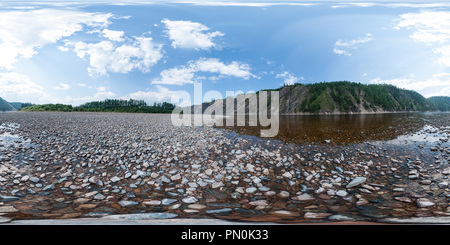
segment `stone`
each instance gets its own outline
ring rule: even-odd
[[[348,195],[348,193],[344,190],[340,190],[336,192],[335,191],[335,195],[342,197],[344,197]]]
[[[420,208],[424,208],[433,206],[436,204],[434,203],[428,199],[424,198],[418,198],[416,201],[416,205]]]
[[[51,184],[46,186],[41,190],[46,191],[55,189],[55,185],[53,184]]]
[[[230,208],[221,208],[223,209],[218,209],[206,210],[205,212],[209,214],[214,214],[227,213],[232,211],[232,209]]]
[[[292,178],[292,174],[288,172],[285,172],[282,176],[286,178]]]
[[[113,219],[128,220],[144,220],[163,219],[169,219],[174,218],[178,216],[177,214],[169,213],[143,213],[139,214],[128,214],[114,215],[110,215],[104,216],[101,218],[106,219],[110,219],[115,220]]]
[[[332,215],[331,213],[320,213],[306,212],[304,216],[304,218],[311,219],[321,219],[326,218]]]
[[[215,182],[213,183],[212,184],[212,188],[218,188],[223,186],[225,185],[221,182]]]
[[[14,196],[4,196],[0,195],[0,202],[6,202],[19,200],[21,198]]]
[[[174,181],[182,179],[181,178],[181,176],[178,172],[178,174],[171,176],[171,180]]]
[[[12,221],[12,219],[7,217],[0,216],[0,224],[3,223],[8,223]]]
[[[439,184],[438,182],[438,187],[442,189],[444,189],[448,187],[449,183],[447,182],[440,182]]]
[[[255,187],[248,187],[250,188],[246,188],[245,191],[247,193],[251,194],[257,191],[257,188]]]
[[[253,201],[249,202],[250,205],[257,206],[267,206],[268,204],[266,200],[255,200],[257,201]]]
[[[159,200],[150,200],[142,202],[142,204],[147,205],[161,205],[162,202]]]
[[[98,178],[95,176],[93,176],[88,179],[89,183],[96,184],[98,183]]]
[[[115,176],[109,180],[114,183],[115,183],[120,181],[121,179],[119,177]]]
[[[95,201],[96,200],[102,200],[106,199],[106,196],[102,195],[104,194],[98,193],[94,196]]]
[[[171,205],[173,203],[178,201],[177,199],[173,199],[165,198],[161,201],[161,205]]]
[[[292,196],[292,200],[301,201],[310,201],[316,199],[310,195],[306,193],[301,195],[293,197]]]
[[[189,210],[190,209],[194,209],[198,210],[200,209],[204,209],[208,206],[200,204],[199,204],[192,204],[188,205]]]
[[[358,177],[354,178],[349,184],[347,184],[346,188],[351,188],[359,185],[365,182],[366,180],[366,178],[364,177]]]
[[[10,205],[6,206],[0,206],[0,213],[11,213],[19,211],[20,210],[18,210],[12,206],[8,206]]]
[[[411,203],[412,201],[411,199],[407,197],[402,196],[400,197],[394,197],[394,200],[401,201],[399,202]]]
[[[432,181],[428,179],[423,180],[419,181],[420,184],[425,185],[430,185]]]
[[[123,207],[130,207],[135,206],[139,204],[139,202],[131,201],[119,201],[118,204]]]
[[[281,191],[278,195],[283,198],[289,197],[290,195],[290,193],[286,191]]]
[[[35,177],[30,177],[29,180],[34,183],[37,183],[41,180],[39,178]]]
[[[343,215],[337,214],[335,215],[329,216],[328,218],[329,220],[338,221],[353,221],[356,219],[354,218]]]
[[[198,199],[195,197],[190,196],[185,198],[184,199],[183,197],[182,202],[187,203],[193,203],[198,202]]]

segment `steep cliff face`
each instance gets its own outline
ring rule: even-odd
[[[340,82],[318,83],[305,85],[299,84],[284,87],[272,90],[264,90],[268,92],[274,91],[279,93],[279,114],[336,114],[345,113],[349,114],[368,113],[393,112],[424,111],[433,111],[438,110],[435,102],[429,101],[417,92],[398,88],[392,85],[369,85],[344,81]],[[245,111],[245,113],[258,113],[258,108],[256,100],[245,100],[245,98],[251,98],[251,94],[247,95],[239,95],[234,98],[234,111],[239,114]],[[223,100],[217,100],[212,102],[203,103],[202,107],[197,106],[193,108],[195,113],[199,113],[207,111],[226,112],[226,102]],[[270,93],[269,92],[268,103],[270,106]]]

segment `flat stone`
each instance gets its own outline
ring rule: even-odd
[[[245,192],[250,194],[256,192],[257,190],[257,188],[255,187],[248,187],[250,188],[246,188],[245,191]]]
[[[12,219],[11,218],[5,217],[0,216],[0,224],[3,223],[7,223],[12,221]]]
[[[337,214],[335,215],[329,216],[328,218],[329,220],[338,221],[353,221],[356,219],[354,218],[343,215]]]
[[[420,184],[425,185],[430,185],[432,181],[428,179],[424,180],[419,181]]]
[[[185,198],[184,198],[181,200],[185,203],[194,203],[198,201],[198,199],[194,197],[190,196]]]
[[[148,200],[150,201],[147,201],[141,202],[145,205],[161,205],[162,202],[159,200]]]
[[[119,201],[118,204],[123,207],[128,207],[135,206],[139,204],[139,202],[131,201]]]
[[[141,214],[134,214],[114,215],[108,215],[101,218],[110,219],[130,220],[144,220],[163,219],[169,219],[174,218],[178,216],[177,214],[169,213],[143,213]]]
[[[196,210],[200,209],[204,209],[208,206],[200,204],[191,204],[187,206],[189,207],[187,208],[192,209],[196,209]]]
[[[267,206],[268,204],[266,200],[255,200],[257,201],[253,201],[249,202],[250,205],[259,206]]]
[[[300,201],[310,201],[316,199],[310,195],[306,193],[301,195],[293,197],[292,198],[293,200]]]
[[[209,214],[213,214],[224,213],[230,212],[233,210],[230,208],[225,208],[221,209],[217,209],[209,210],[204,211]]]
[[[53,184],[51,184],[46,186],[41,190],[46,191],[55,189],[55,185]]]
[[[326,218],[332,215],[331,213],[320,213],[306,212],[304,216],[304,218],[311,219],[321,219]]]
[[[3,202],[15,201],[20,199],[19,197],[11,196],[4,196],[0,195],[0,201]]]
[[[175,199],[172,199],[166,198],[161,201],[161,205],[170,205],[175,202],[179,200]]]
[[[0,213],[11,213],[19,211],[20,210],[18,210],[12,206],[8,206],[10,205],[6,206],[0,206]]]
[[[349,184],[347,184],[346,188],[351,188],[359,185],[365,182],[366,180],[366,178],[364,177],[358,177],[354,178]]]
[[[337,196],[344,197],[348,195],[348,193],[344,190],[340,190],[335,193]]]
[[[282,215],[286,215],[290,216],[295,214],[287,210],[277,210],[272,212],[274,214]]]
[[[416,201],[416,205],[421,208],[430,207],[436,205],[433,202],[425,198],[418,198]]]
[[[279,194],[279,196],[285,198],[290,196],[290,193],[286,191],[281,191]]]
[[[403,197],[394,197],[394,200],[401,201],[399,202],[411,203],[412,201],[410,198],[402,196]]]
[[[221,182],[215,182],[213,183],[212,184],[212,188],[218,188],[223,186],[225,185]]]
[[[41,180],[39,178],[35,177],[31,177],[28,179],[34,183],[37,183]]]
[[[119,177],[116,176],[110,179],[111,182],[115,183],[121,180]]]

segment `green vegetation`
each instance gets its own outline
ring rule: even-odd
[[[21,108],[21,111],[66,111],[64,112],[72,111],[73,109],[72,105],[56,104],[46,104],[42,105],[34,105]]]
[[[13,102],[9,102],[16,110],[20,110],[22,108],[30,106],[31,106],[35,105],[31,103]]]
[[[370,84],[370,85],[345,81],[339,81],[337,82],[325,82],[309,84],[296,84],[282,87],[274,90],[280,91],[280,95],[285,101],[291,101],[292,104],[296,104],[294,110],[292,106],[280,105],[280,113],[293,113],[298,112],[321,113],[330,113],[334,112],[349,113],[357,113],[365,110],[370,112],[383,111],[419,111],[450,110],[450,104],[447,100],[445,103],[438,99],[434,102],[425,98],[417,92],[398,88],[392,85],[384,84]],[[288,96],[293,99],[288,100]]]
[[[128,100],[114,99],[109,99],[102,101],[95,101],[86,103],[76,107],[74,107],[71,105],[58,104],[54,104],[34,105],[22,108],[21,111],[62,111],[66,112],[77,111],[100,112],[117,112],[140,113],[171,113],[175,107],[175,105],[166,102],[160,103],[156,103],[152,106],[148,106],[143,100],[136,100],[132,99]]]
[[[0,111],[14,111],[15,109],[11,104],[1,98],[0,99]]]
[[[435,97],[431,97],[427,99],[432,102],[437,110],[442,111],[450,111],[450,97],[442,96],[433,96]]]

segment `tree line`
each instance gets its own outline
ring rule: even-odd
[[[173,104],[167,102],[157,103],[156,102],[151,106],[147,105],[146,101],[131,99],[127,100],[119,99],[107,99],[103,101],[96,101],[88,102],[79,106],[75,106],[62,104],[52,104],[34,105],[21,108],[21,111],[57,111],[68,112],[76,111],[84,112],[82,111],[93,112],[117,112],[140,113],[171,113],[176,106]]]

